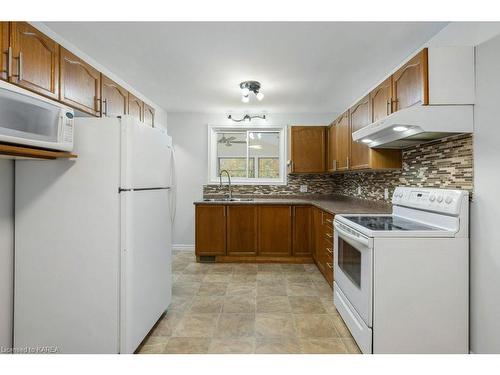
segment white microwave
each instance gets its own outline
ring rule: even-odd
[[[74,112],[71,108],[32,93],[19,87],[0,81],[0,142],[53,150],[73,151],[73,138]]]

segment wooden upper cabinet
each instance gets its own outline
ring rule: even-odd
[[[325,172],[326,168],[325,163],[325,151],[326,147],[325,134],[325,126],[293,126],[291,129],[291,171],[294,173],[316,173]]]
[[[226,207],[222,205],[198,205],[195,209],[195,249],[196,255],[226,255]]]
[[[337,146],[336,158],[337,162],[336,163],[337,165],[336,170],[341,171],[349,169],[349,164],[351,140],[351,136],[349,116],[349,111],[347,111],[340,116],[337,122],[336,128]]]
[[[369,95],[370,104],[371,110],[371,115],[370,122],[375,122],[380,120],[386,117],[392,113],[392,79],[393,78],[389,77],[372,91]]]
[[[55,99],[59,99],[59,45],[26,22],[12,22],[10,28],[10,56],[9,81],[30,90],[48,97]]]
[[[9,46],[9,22],[0,22],[0,79],[7,80],[7,65]]]
[[[61,69],[60,92],[60,100],[68,105],[77,109],[95,116],[100,116],[101,86],[101,73],[84,61],[67,50],[61,47],[61,52],[60,65]]]
[[[334,123],[327,128],[327,161],[326,163],[328,172],[332,172],[335,171],[337,166],[337,159],[336,161],[337,153],[337,139],[336,134],[337,130],[336,123]]]
[[[370,124],[370,114],[369,97],[367,96],[362,99],[350,109],[351,133],[353,133]],[[351,147],[351,156],[349,168],[352,169],[368,168],[369,147],[364,144],[352,141],[352,136],[350,137]]]
[[[121,116],[127,114],[128,98],[128,92],[123,88],[119,85],[107,77],[101,74],[101,80],[102,110],[102,117],[116,117]]]
[[[149,126],[154,127],[155,125],[155,109],[145,103],[144,104],[144,123]]]
[[[227,205],[227,255],[257,255],[258,223],[258,207],[253,205],[237,206]]]
[[[264,205],[259,207],[259,255],[268,256],[287,256],[291,255],[292,223],[292,207],[280,205],[278,206]]]
[[[143,101],[133,95],[133,94],[129,93],[128,96],[128,109],[127,113],[139,121],[142,122],[144,121],[144,105]]]
[[[404,65],[392,76],[393,112],[416,105],[427,105],[429,101],[428,72],[428,49],[423,49],[420,53],[415,56]]]
[[[307,206],[292,206],[293,214],[293,227],[292,254],[295,256],[308,256],[312,254],[311,247],[312,242],[311,235],[311,224],[312,220],[311,207]]]

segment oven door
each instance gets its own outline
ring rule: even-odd
[[[372,270],[373,248],[373,239],[369,238],[341,223],[335,221],[334,254],[334,269],[335,281],[347,299],[364,321],[368,327],[372,327]]]

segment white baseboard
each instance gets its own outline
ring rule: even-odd
[[[189,251],[194,252],[195,248],[194,244],[174,244],[173,243],[172,248],[174,251]]]

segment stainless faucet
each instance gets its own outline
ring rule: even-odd
[[[220,171],[219,175],[220,185],[218,186],[222,187],[222,175],[225,171],[226,175],[227,173],[228,181],[229,199],[232,199],[232,192],[231,181],[231,177],[229,171],[225,169],[224,169]]]

